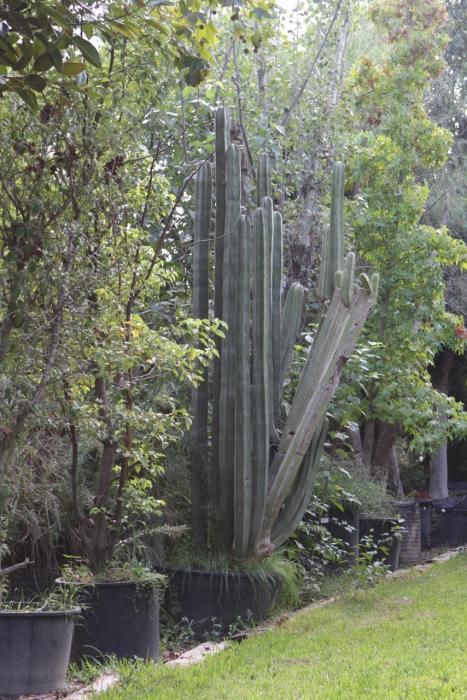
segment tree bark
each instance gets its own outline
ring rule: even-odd
[[[444,441],[434,453],[430,456],[430,478],[429,493],[431,498],[436,499],[443,499],[448,497],[448,470],[447,447],[447,441]]]
[[[367,443],[364,448],[364,458],[374,476],[389,486],[394,495],[398,497],[403,497],[403,488],[400,478],[399,467],[396,449],[396,442],[398,434],[398,425],[378,420],[370,423],[365,430],[369,431]]]
[[[447,441],[446,439],[430,457],[430,480],[429,491],[431,498],[438,499],[448,498],[448,470],[447,447]],[[452,351],[446,349],[439,354],[432,373],[432,382],[434,387],[439,391],[447,395],[449,391],[449,376],[454,364],[455,357]],[[441,420],[446,421],[447,416],[442,416]]]

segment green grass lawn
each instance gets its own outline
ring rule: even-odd
[[[354,698],[382,700],[402,699],[467,698],[467,555],[461,555],[447,562],[436,564],[427,571],[412,571],[407,577],[381,581],[372,589],[349,594],[327,607],[303,611],[276,628],[236,645],[198,665],[186,668],[177,668],[146,666],[131,673],[122,685],[98,697],[115,700],[176,699],[195,698],[201,700],[275,698],[316,700],[323,699],[336,700]]]

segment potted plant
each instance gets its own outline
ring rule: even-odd
[[[261,562],[279,548],[295,530],[309,502],[327,428],[326,411],[337,386],[344,365],[354,346],[377,295],[378,276],[361,276],[359,285],[354,282],[355,255],[350,253],[343,259],[343,165],[336,164],[333,171],[331,226],[323,245],[320,291],[326,311],[285,421],[281,409],[282,384],[299,329],[304,291],[300,284],[292,284],[282,304],[282,216],[273,210],[268,158],[262,155],[257,173],[256,204],[252,222],[241,211],[240,148],[230,142],[230,116],[222,107],[216,113],[216,164],[215,315],[228,326],[213,371],[212,408],[210,412],[208,382],[193,391],[191,472],[193,559],[225,557],[239,567],[245,562]],[[193,315],[203,320],[209,316],[209,247],[212,195],[211,164],[206,162],[196,178],[193,262]],[[185,589],[193,590],[194,582],[188,570]]]
[[[73,584],[79,592],[79,599],[83,607],[81,618],[75,629],[71,651],[71,662],[78,662],[84,657],[99,659],[111,655],[121,658],[140,658],[157,660],[159,656],[159,596],[164,587],[164,577],[141,566],[110,563],[100,571],[94,572],[82,563],[74,562],[63,567],[62,577],[56,581],[61,586]]]
[[[30,561],[26,559],[23,563],[15,564],[0,570],[0,697],[13,697],[50,692],[63,688],[69,661],[75,619],[80,613],[80,609],[76,604],[76,591],[65,586],[60,592],[49,593],[40,601],[7,600],[7,589],[6,578],[9,574],[26,567]]]

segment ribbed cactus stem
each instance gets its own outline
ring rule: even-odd
[[[216,112],[215,129],[215,194],[216,204],[215,227],[215,272],[214,295],[214,314],[216,318],[223,319],[222,289],[223,285],[223,272],[226,204],[226,153],[230,143],[230,132],[231,120],[229,112],[224,107],[219,107]],[[220,360],[215,357],[213,371],[213,398],[212,421],[212,448],[210,478],[209,486],[213,519],[218,518],[221,510],[219,501],[221,489],[219,482],[218,454],[219,422],[220,366]],[[216,342],[218,354],[221,350],[221,342],[219,338]]]
[[[276,548],[278,543],[283,543],[294,533],[303,518],[303,515],[311,500],[315,479],[317,474],[325,440],[330,423],[326,417],[321,426],[319,426],[304,457],[300,471],[286,504],[281,510],[272,530],[271,539],[271,545]]]
[[[269,288],[268,305],[265,312],[268,316],[268,323],[270,330],[267,337],[268,349],[268,367],[269,385],[270,407],[270,422],[271,440],[275,443],[278,439],[274,418],[274,375],[273,352],[274,339],[272,331],[273,325],[273,312],[272,308],[273,296],[272,284],[273,264],[274,215],[273,204],[271,197],[264,197],[261,201],[261,206],[264,212],[265,259],[268,263],[269,268],[267,271],[267,284]]]
[[[235,450],[234,540],[233,546],[234,554],[237,558],[243,558],[247,555],[249,544],[252,509],[252,437],[251,410],[250,316],[250,270],[251,248],[251,223],[247,216],[241,216],[238,221],[237,271],[236,302],[237,308],[236,345]]]
[[[215,148],[216,158],[215,180],[216,202],[216,229],[215,258],[216,262],[215,273],[215,314],[216,318],[222,318],[222,289],[223,267],[223,258],[225,231],[226,193],[226,153],[230,143],[230,127],[231,121],[229,112],[224,108],[219,108],[216,112]]]
[[[341,286],[341,298],[344,305],[348,307],[353,299],[354,287],[355,253],[349,252],[346,257],[343,270]]]
[[[191,458],[193,543],[196,549],[204,549],[207,542],[207,527],[208,503],[207,496],[208,434],[207,426],[208,416],[208,390],[206,369],[202,383],[192,391],[192,418],[191,435],[192,451]],[[192,312],[194,318],[207,319],[208,315],[209,295],[208,291],[209,281],[209,242],[212,188],[212,179],[211,164],[205,163],[198,173],[195,183],[195,204],[193,250],[193,289]]]
[[[273,388],[273,417],[275,426],[279,425],[281,386],[281,352],[282,320],[282,279],[283,257],[283,230],[282,217],[279,212],[274,212],[273,217],[272,265],[271,294],[272,299],[271,320],[272,348]]]
[[[226,178],[227,182],[223,271],[223,319],[227,324],[226,336],[221,345],[221,358],[218,427],[218,464],[220,496],[219,501],[222,523],[220,535],[225,546],[231,546],[233,534],[233,510],[235,454],[235,381],[236,343],[235,339],[236,321],[236,284],[238,272],[237,267],[237,221],[240,214],[240,154],[238,146],[231,144],[227,150],[226,163]]]
[[[253,286],[252,345],[252,413],[253,437],[253,508],[250,539],[250,545],[254,546],[258,532],[262,524],[268,484],[269,462],[270,402],[268,365],[270,338],[270,315],[268,311],[270,304],[270,264],[267,254],[268,248],[265,229],[265,213],[263,208],[256,208],[253,217],[254,263]]]
[[[331,299],[334,293],[335,271],[343,269],[344,259],[344,167],[342,162],[336,162],[333,167],[332,176],[330,226],[325,231],[323,237],[319,289],[319,297],[322,299]]]
[[[272,193],[271,189],[270,170],[270,165],[268,156],[265,153],[260,156],[257,174],[257,207],[260,207],[264,197],[270,197]]]
[[[298,283],[293,283],[288,290],[284,308],[282,324],[281,354],[280,375],[280,386],[282,387],[293,350],[299,331],[303,305],[304,295],[304,288]]]
[[[305,455],[325,416],[327,408],[339,382],[342,370],[356,343],[375,298],[362,288],[358,288],[349,307],[344,306],[340,298],[340,292],[336,291],[320,330],[311,354],[311,360],[307,362],[299,384],[299,388],[291,407],[271,468],[273,479],[268,492],[268,496],[262,531],[257,543],[257,551],[262,552],[271,545],[271,531],[293,487]],[[280,542],[274,541],[271,546],[277,546]],[[314,347],[320,347],[319,353]]]

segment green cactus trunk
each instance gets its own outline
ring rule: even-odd
[[[215,223],[215,278],[214,313],[216,318],[223,319],[222,291],[224,252],[227,178],[226,171],[226,155],[230,142],[230,131],[231,121],[229,112],[223,108],[219,108],[216,113],[215,136],[215,194],[216,200]],[[211,504],[211,518],[217,522],[221,509],[219,497],[220,497],[218,444],[219,424],[218,426],[219,410],[220,382],[220,361],[217,357],[214,361],[213,376],[213,401],[212,424],[212,454],[209,484],[209,489]],[[221,341],[217,340],[217,350],[220,357],[221,347]]]
[[[330,301],[306,363],[285,423],[281,424],[280,402],[283,383],[299,330],[304,293],[300,284],[292,284],[282,305],[282,218],[273,210],[268,159],[263,154],[258,168],[257,193],[258,208],[254,211],[252,233],[249,218],[240,215],[240,154],[237,146],[229,144],[230,117],[222,108],[216,115],[216,234],[215,313],[227,323],[228,329],[220,347],[220,362],[215,365],[211,433],[211,477],[209,483],[211,546],[240,559],[266,556],[289,537],[297,526],[309,502],[327,428],[326,411],[338,384],[343,367],[351,353],[377,295],[378,277],[361,276],[358,285],[354,280],[355,257],[352,252],[343,258],[343,203],[344,175],[342,163],[334,165],[332,180],[331,225],[323,243],[319,292],[322,298]],[[209,439],[207,392],[199,388],[193,393],[192,464],[193,498],[193,537],[196,547],[205,544],[207,446]],[[209,232],[209,168],[204,167],[197,177],[196,195],[193,311],[198,317],[207,312],[208,266],[207,240]]]
[[[191,434],[192,450],[191,454],[192,500],[192,521],[193,543],[196,549],[201,550],[205,549],[207,542],[208,512],[208,397],[208,373],[206,369],[201,385],[192,392],[192,423]],[[209,281],[208,263],[209,259],[209,240],[212,199],[212,178],[211,165],[207,162],[201,169],[196,180],[193,261],[193,316],[200,319],[208,317],[209,297],[208,287]]]

